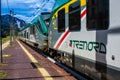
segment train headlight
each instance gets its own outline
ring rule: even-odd
[[[44,46],[47,46],[48,45],[48,41],[46,39],[43,43]]]

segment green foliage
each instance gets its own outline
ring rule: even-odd
[[[4,71],[0,69],[0,80],[3,79],[7,78],[8,76]],[[8,64],[4,64],[0,63],[0,68],[2,66],[6,66]]]
[[[2,44],[9,40],[10,40],[10,36],[6,36],[5,38],[2,38]]]
[[[0,70],[0,79],[4,79],[7,78],[7,74],[2,70]]]

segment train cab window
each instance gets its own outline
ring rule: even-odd
[[[47,27],[49,27],[49,25],[50,19],[48,19],[44,20],[44,21]]]
[[[59,11],[58,14],[58,32],[64,32],[65,30],[65,9],[63,9]]]
[[[39,28],[41,32],[43,32],[41,24],[39,20],[37,22]]]
[[[46,27],[49,27],[50,17],[50,13],[48,12],[45,12],[41,13],[42,18],[44,21],[46,25]]]
[[[103,30],[108,29],[109,23],[109,0],[87,0],[87,30]]]
[[[69,6],[69,30],[72,31],[79,31],[81,26],[79,25],[81,25],[80,14],[80,1],[78,0],[78,1],[74,3]]]

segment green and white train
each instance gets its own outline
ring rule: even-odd
[[[77,71],[95,80],[119,80],[120,78],[120,26],[120,11],[117,9],[120,7],[119,2],[120,4],[120,0],[61,0],[57,0],[55,5],[49,17],[45,19],[41,18],[41,14],[32,21],[32,24],[28,25],[29,27],[24,28],[19,34],[23,37],[20,38],[23,39],[27,41],[28,42],[32,42],[36,46],[38,46],[41,50],[47,49],[50,55],[51,56],[55,59],[63,63]]]
[[[45,12],[43,13],[42,13],[36,17],[30,22],[32,23],[29,23],[25,26],[21,30],[19,33],[19,38],[24,41],[28,43],[33,46],[37,47],[43,50],[47,48],[48,46],[47,47],[48,43],[48,28],[50,17],[50,13],[49,12]]]

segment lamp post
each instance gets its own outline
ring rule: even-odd
[[[12,15],[12,10],[10,10],[10,45],[12,45],[12,18],[11,13]]]
[[[2,30],[1,29],[3,28],[0,28],[0,63],[2,63]],[[1,26],[1,21],[0,24]]]
[[[11,46],[14,40],[14,33],[13,20],[14,14],[14,10],[10,10],[10,44]]]

